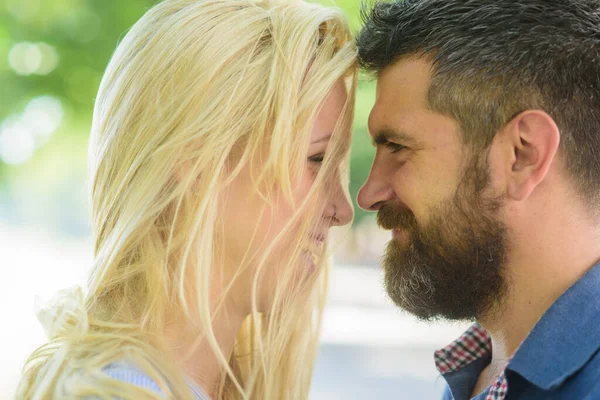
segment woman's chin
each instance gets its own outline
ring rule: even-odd
[[[316,258],[315,254],[309,250],[303,250],[300,258],[302,266],[308,270],[306,271],[312,274],[312,273],[316,272],[317,269]]]

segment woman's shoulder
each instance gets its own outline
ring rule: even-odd
[[[118,362],[114,362],[103,368],[102,372],[111,378],[122,382],[127,383],[153,391],[160,394],[161,396],[166,397],[165,396],[159,385],[149,376],[133,364],[122,361]]]
[[[123,361],[112,363],[105,367],[103,369],[104,374],[113,379],[147,389],[159,394],[161,397],[166,398],[166,396],[156,381],[147,374],[133,364]],[[209,398],[200,387],[190,382],[188,384],[197,400],[209,400]]]

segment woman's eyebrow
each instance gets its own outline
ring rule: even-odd
[[[331,137],[331,133],[326,136],[316,140],[317,141],[312,142],[312,144],[324,143],[325,142],[329,141]]]

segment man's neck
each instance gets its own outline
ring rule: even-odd
[[[600,231],[597,227],[565,217],[540,223],[531,230],[524,230],[522,237],[511,238],[511,243],[527,243],[527,246],[516,246],[510,249],[508,262],[506,267],[509,289],[501,307],[487,318],[482,318],[478,321],[491,335],[493,348],[492,363],[497,365],[507,363],[543,315],[560,296],[600,260]]]

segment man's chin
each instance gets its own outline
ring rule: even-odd
[[[387,244],[382,263],[382,268],[388,273],[396,274],[404,268],[406,253],[409,247],[410,239],[408,235],[402,232],[398,235],[394,235],[391,240]]]
[[[435,294],[440,290],[448,292],[448,288],[441,288],[436,285],[436,278],[429,268],[436,268],[412,252],[415,250],[410,248],[410,235],[406,244],[397,237],[393,238],[388,244],[382,265],[384,274],[384,285],[388,296],[396,306],[411,314],[422,321],[432,321],[441,319],[456,320],[461,320],[465,318],[461,311],[457,312],[457,308],[453,306],[452,298],[457,298],[456,293],[447,301],[439,302]]]
[[[494,311],[492,301],[503,298],[504,289],[503,282],[496,280],[489,280],[487,286],[494,288],[493,292],[481,291],[484,285],[470,286],[462,285],[458,282],[446,282],[441,275],[433,273],[430,268],[444,269],[444,267],[429,265],[429,268],[425,268],[426,262],[414,259],[410,249],[406,251],[402,251],[403,246],[391,241],[382,266],[384,274],[384,285],[386,293],[395,305],[419,319],[425,321],[447,320],[452,321],[470,321]],[[448,279],[452,280],[451,272]],[[460,272],[454,268],[455,273]],[[446,267],[447,271],[453,270]]]

